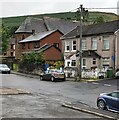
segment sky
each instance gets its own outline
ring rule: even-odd
[[[16,16],[31,15],[42,14],[51,13],[68,12],[75,12],[77,8],[79,8],[81,4],[82,4],[84,8],[119,8],[119,6],[117,6],[117,1],[119,4],[119,0],[0,0],[0,18],[3,17],[12,17]],[[118,14],[117,9],[87,9],[90,11],[94,11],[111,12],[117,14]]]

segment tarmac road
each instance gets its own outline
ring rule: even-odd
[[[116,85],[106,86],[101,84],[97,84],[94,82],[89,82],[91,83],[85,82],[73,82],[69,81],[63,82],[40,81],[39,78],[31,78],[12,74],[10,75],[2,75],[2,87],[15,88],[25,90],[32,93],[32,95],[11,95],[3,96],[1,101],[3,101],[3,105],[2,116],[5,117],[32,117],[30,118],[38,117],[45,118],[49,117],[52,118],[56,117],[61,118],[68,118],[66,117],[73,118],[101,118],[98,116],[94,116],[96,115],[89,114],[82,112],[72,110],[67,108],[64,108],[60,105],[65,102],[76,103],[84,103],[90,106],[92,106],[96,107],[95,102],[97,96],[100,92],[107,91],[111,91],[116,89]]]

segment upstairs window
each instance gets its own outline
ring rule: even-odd
[[[34,42],[34,48],[38,48],[39,46],[39,42]]]
[[[93,39],[92,37],[92,50],[97,50],[97,40],[95,36]]]
[[[104,36],[103,39],[103,50],[108,50],[109,48],[109,37],[108,36]]]
[[[30,49],[30,43],[28,43],[28,49]]]
[[[14,44],[11,44],[11,49],[14,49]]]
[[[59,43],[54,43],[54,46],[58,48],[59,48]]]
[[[65,42],[65,51],[69,51],[70,50],[70,46],[69,48],[70,45],[69,42]]]
[[[72,43],[72,50],[75,51],[76,51],[76,40],[73,40]]]
[[[22,40],[26,38],[24,37],[26,36],[22,35]]]
[[[96,58],[93,58],[93,65],[96,65]]]
[[[25,43],[22,44],[22,49],[25,49]]]
[[[87,49],[86,40],[82,40],[82,50],[86,50]]]

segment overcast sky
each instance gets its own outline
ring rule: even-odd
[[[81,4],[83,4],[83,7],[86,8],[117,8],[117,3],[119,0],[0,0],[0,17],[10,17],[15,16],[32,15],[38,14],[51,13],[64,12],[68,12],[70,11],[75,12],[76,10],[76,8],[80,7]],[[89,9],[89,11],[99,11],[108,12],[112,12],[117,14],[117,9]]]

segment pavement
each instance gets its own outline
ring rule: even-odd
[[[74,103],[72,103],[66,102],[61,105],[64,107],[69,108],[75,110],[76,110],[87,113],[92,114],[96,116],[98,116],[106,119],[115,120],[119,120],[119,114],[118,113],[114,113],[112,115],[110,111],[106,111],[105,109],[105,111],[103,110],[97,109],[89,106],[85,104],[79,102],[77,103],[72,102]]]
[[[0,95],[12,95],[25,94],[30,94],[30,92],[24,90],[13,88],[9,88],[4,87],[0,88]]]
[[[62,105],[63,107],[67,107],[67,108],[80,111],[95,115],[101,117],[105,118],[106,119],[115,120],[119,120],[119,114],[117,113],[115,113],[111,114],[111,112],[97,109],[89,106],[85,104],[80,102],[75,102],[77,103],[73,102],[74,103],[68,102],[63,102]],[[13,71],[10,73],[20,75],[27,77],[35,78],[39,78],[39,75],[34,75],[21,73]],[[10,91],[10,95],[12,92],[15,94],[24,93],[28,93],[21,90],[12,90],[14,91],[10,90],[12,91],[11,93]],[[71,80],[75,81],[75,79],[71,78],[67,78],[67,80]],[[85,80],[86,81],[90,82],[91,81],[91,82],[95,80]],[[4,93],[7,94],[7,93],[7,92]],[[83,81],[84,81],[84,80],[80,80]],[[5,89],[6,92],[7,90]],[[8,91],[8,95],[9,93]]]
[[[82,82],[90,82],[103,80],[105,79],[83,79],[79,80],[78,76],[77,78],[66,78],[67,81]],[[28,74],[15,71],[11,71],[12,74],[15,74],[27,77],[34,78],[39,78],[40,79],[39,75]],[[109,78],[104,78],[107,79],[111,79]]]

